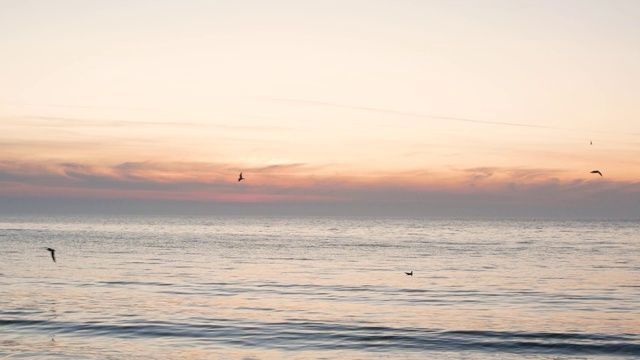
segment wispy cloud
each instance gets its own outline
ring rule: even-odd
[[[267,172],[280,171],[294,169],[299,169],[308,165],[304,163],[292,163],[288,164],[275,164],[258,167],[254,167],[250,170],[257,173],[263,173]]]
[[[135,111],[156,112],[161,112],[166,113],[167,111],[160,110],[156,109],[147,108],[129,107],[123,107],[89,106],[84,106],[64,104],[50,104],[40,103],[18,102],[13,102],[9,103],[5,103],[3,104],[18,106],[38,107],[45,108],[55,108],[78,109],[105,110],[131,110]]]
[[[290,130],[295,130],[291,127],[277,126],[235,125],[221,124],[210,122],[170,121],[141,121],[110,119],[94,119],[83,117],[73,117],[51,116],[34,115],[32,116],[20,116],[4,117],[0,119],[6,122],[13,122],[16,126],[25,127],[67,128],[90,127],[110,128],[137,127],[146,127],[155,128],[159,127],[178,128],[228,129],[235,130],[279,131]]]
[[[170,127],[174,126],[187,127],[207,127],[207,125],[202,123],[190,122],[144,121],[137,121],[110,119],[94,119],[83,117],[72,117],[50,116],[32,115],[34,116],[28,116],[6,117],[2,119],[8,121],[12,121],[23,126],[44,127],[59,127],[63,128],[72,127],[104,127],[108,128],[131,127],[149,127],[166,126]]]
[[[463,169],[462,172],[468,174],[468,177],[471,183],[476,183],[476,182],[491,178],[499,179],[499,181],[504,181],[504,179],[510,179],[511,181],[524,182],[528,183],[538,181],[542,181],[559,176],[567,177],[568,175],[567,171],[559,169],[539,168],[502,167],[477,167],[475,168],[471,168]]]
[[[571,208],[575,210],[584,207],[623,214],[627,212],[638,215],[638,197],[640,193],[640,182],[615,181],[599,178],[571,178],[558,169],[485,167],[463,169],[448,173],[417,170],[398,174],[338,175],[316,174],[304,163],[285,163],[247,169],[248,181],[237,183],[237,169],[235,165],[222,163],[134,161],[105,166],[76,162],[44,163],[0,161],[0,196],[58,197],[98,199],[143,199],[253,203],[285,203],[289,202],[304,203],[311,207],[323,203],[340,203],[367,209],[391,207],[406,215],[411,210],[437,212],[442,209],[445,215],[455,215],[455,211],[470,211],[475,208],[544,209]]]

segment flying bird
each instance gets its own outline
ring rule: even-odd
[[[594,170],[589,173],[596,174],[600,174],[598,175],[603,176],[601,172],[598,170]]]
[[[405,274],[409,276],[413,276],[413,271],[409,272],[405,272]]]
[[[590,143],[591,146],[593,144],[591,140]]]
[[[239,176],[238,181],[239,182],[245,179],[242,174],[242,171]]]
[[[56,262],[55,255],[55,249],[50,248],[46,248],[51,254],[52,259],[55,263]]]

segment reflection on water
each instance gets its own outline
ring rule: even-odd
[[[162,218],[6,217],[0,219],[0,238],[6,258],[0,265],[0,356],[87,358],[371,358],[537,358],[632,357],[640,355],[640,245],[635,239],[640,229],[638,222],[485,221],[353,218]],[[58,263],[53,263],[43,246],[54,246]],[[403,274],[413,269],[413,278]]]

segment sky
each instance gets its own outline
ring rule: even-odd
[[[51,211],[125,211],[173,213],[275,213],[337,215],[459,216],[640,219],[640,21],[640,1],[543,0],[474,0],[288,1],[0,0],[0,213]],[[246,179],[238,184],[240,171]]]

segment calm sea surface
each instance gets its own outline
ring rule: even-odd
[[[640,221],[542,221],[436,220],[412,218],[163,217],[76,217],[0,216],[0,358],[83,359],[367,359],[573,359],[640,358]],[[56,248],[57,263],[53,262],[46,247]],[[403,272],[414,270],[412,278]]]

